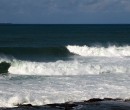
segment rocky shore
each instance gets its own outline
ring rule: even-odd
[[[19,107],[11,108],[0,108],[0,110],[130,110],[130,100],[126,99],[128,100],[118,99],[106,98],[102,99],[96,98],[94,98],[92,99],[86,101],[76,102],[56,103],[54,104],[49,104],[41,106],[34,106],[30,104],[24,105],[16,105]]]

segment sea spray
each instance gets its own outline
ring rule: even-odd
[[[11,67],[9,69],[9,73],[13,74],[26,75],[36,75],[53,76],[58,75],[62,76],[67,75],[80,75],[97,74],[109,74],[113,73],[116,74],[129,73],[130,71],[130,67],[129,69],[130,63],[130,59],[126,58],[127,59],[120,58],[102,58],[98,57],[78,58],[78,56],[75,60],[65,61],[60,60],[55,62],[39,62],[21,61],[19,60],[12,63]],[[127,60],[127,63],[126,61]]]
[[[130,46],[117,46],[113,45],[115,46],[103,47],[98,47],[100,46],[95,47],[91,47],[84,45],[85,46],[72,45],[68,45],[67,48],[69,51],[75,54],[83,56],[97,56],[112,57],[117,57],[130,56]]]

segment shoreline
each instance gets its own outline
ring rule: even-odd
[[[109,98],[99,99],[101,98],[93,98],[88,100],[77,102],[70,102],[60,103],[48,104],[40,106],[34,106],[30,104],[20,105],[16,105],[19,107],[7,108],[0,108],[0,110],[130,110],[130,99],[125,99],[125,100],[118,98],[117,99]]]

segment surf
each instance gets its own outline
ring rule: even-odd
[[[90,47],[86,45],[82,46],[74,45],[69,45],[65,47],[70,51],[70,52],[78,55],[87,57],[88,56],[93,56],[108,57],[121,57],[130,56],[130,46],[114,46],[116,45],[106,47],[100,46],[94,46]]]
[[[10,74],[25,75],[34,75],[51,76],[70,76],[79,75],[77,76],[84,75],[92,75],[109,74],[123,74],[130,73],[130,67],[129,69],[130,63],[130,59],[128,58],[124,59],[118,58],[117,59],[113,58],[105,58],[101,57],[103,58],[96,58],[98,59],[92,58],[84,58],[67,61],[59,60],[55,62],[33,62],[29,61],[13,60],[15,61],[11,62],[11,65],[8,71],[9,71]]]
[[[56,56],[59,54],[67,54],[67,56],[64,56],[66,60],[61,60],[60,57],[56,57],[58,58],[54,61],[55,60],[42,61],[24,60],[18,59],[13,56],[10,57],[7,53],[7,55],[0,56],[0,62],[4,62],[10,63],[10,67],[8,68],[8,72],[9,74],[24,75],[34,75],[53,76],[61,76],[88,75],[92,74],[90,75],[111,74],[123,74],[130,73],[130,68],[129,70],[130,62],[130,57],[129,59],[130,53],[130,46],[120,46],[122,47],[117,46],[101,47],[97,46],[93,47],[84,46],[68,45],[69,46],[62,47],[50,48],[49,52],[53,52],[56,51]],[[47,52],[48,49],[46,47],[44,51],[44,48],[43,51]],[[49,57],[48,55],[46,56],[41,56],[44,58]],[[27,51],[27,50],[23,48],[23,52]],[[34,49],[35,50],[34,53],[38,50]],[[39,52],[43,50],[41,49],[39,50]],[[28,57],[31,57],[31,55],[29,56],[28,54]],[[72,58],[68,59],[66,59],[70,57]]]

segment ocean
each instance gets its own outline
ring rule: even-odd
[[[112,98],[121,98],[123,99],[130,98],[130,25],[122,24],[105,24],[107,25],[91,24],[86,25],[78,24],[48,24],[44,25],[36,24],[0,24],[0,63],[5,62],[10,64],[10,66],[7,73],[2,73],[3,69],[1,66],[0,75],[0,107],[14,107],[20,104],[44,105],[46,104],[67,102],[68,101],[76,101],[87,100],[93,98],[103,98],[107,97]]]

